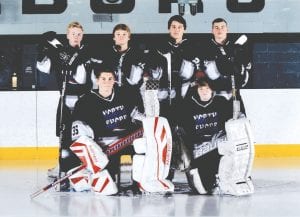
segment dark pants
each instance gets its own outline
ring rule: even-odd
[[[214,150],[198,158],[192,160],[191,164],[191,168],[197,168],[202,182],[203,186],[207,192],[211,192],[211,190],[215,187],[216,181],[216,176],[218,173],[219,164],[221,156],[219,154],[217,149]]]

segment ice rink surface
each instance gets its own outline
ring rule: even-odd
[[[256,160],[252,175],[255,187],[255,193],[250,196],[238,197],[214,195],[213,196],[197,195],[192,195],[186,183],[185,174],[177,172],[175,175],[175,191],[172,195],[150,194],[134,195],[130,193],[120,196],[96,196],[89,192],[78,193],[76,192],[56,192],[53,188],[46,192],[31,200],[29,195],[48,184],[46,176],[46,172],[49,167],[45,162],[38,161],[30,162],[23,161],[17,162],[8,162],[0,161],[0,208],[0,217],[39,217],[72,216],[88,217],[101,216],[152,216],[154,217],[165,216],[235,216],[239,217],[246,216],[300,216],[300,159],[277,158],[275,159],[266,159]]]

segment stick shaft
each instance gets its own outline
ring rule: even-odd
[[[70,173],[69,173],[66,175],[60,178],[46,186],[41,189],[30,195],[31,200],[32,199],[44,192],[53,187],[59,183],[63,181],[79,171],[85,168],[85,165],[82,165],[80,166],[76,169]]]

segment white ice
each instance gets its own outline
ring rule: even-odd
[[[180,187],[176,187],[176,192],[171,195],[159,195],[157,194],[117,196],[96,196],[89,192],[80,193],[72,192],[57,192],[52,189],[31,200],[29,195],[48,184],[46,177],[46,169],[38,167],[25,168],[23,167],[12,168],[1,165],[0,170],[0,177],[1,181],[0,188],[0,217],[33,217],[78,216],[85,217],[102,216],[208,216],[300,216],[300,165],[295,167],[255,167],[252,175],[255,187],[255,192],[252,196],[239,197],[223,196],[215,195],[211,196],[197,195],[191,195],[187,187],[184,173],[176,173],[174,181]]]

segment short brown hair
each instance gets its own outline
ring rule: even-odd
[[[131,35],[131,31],[129,27],[130,26],[128,26],[125,24],[118,24],[113,28],[113,32],[112,33],[114,37],[115,32],[118,30],[123,30],[128,32],[129,34],[129,38]]]

